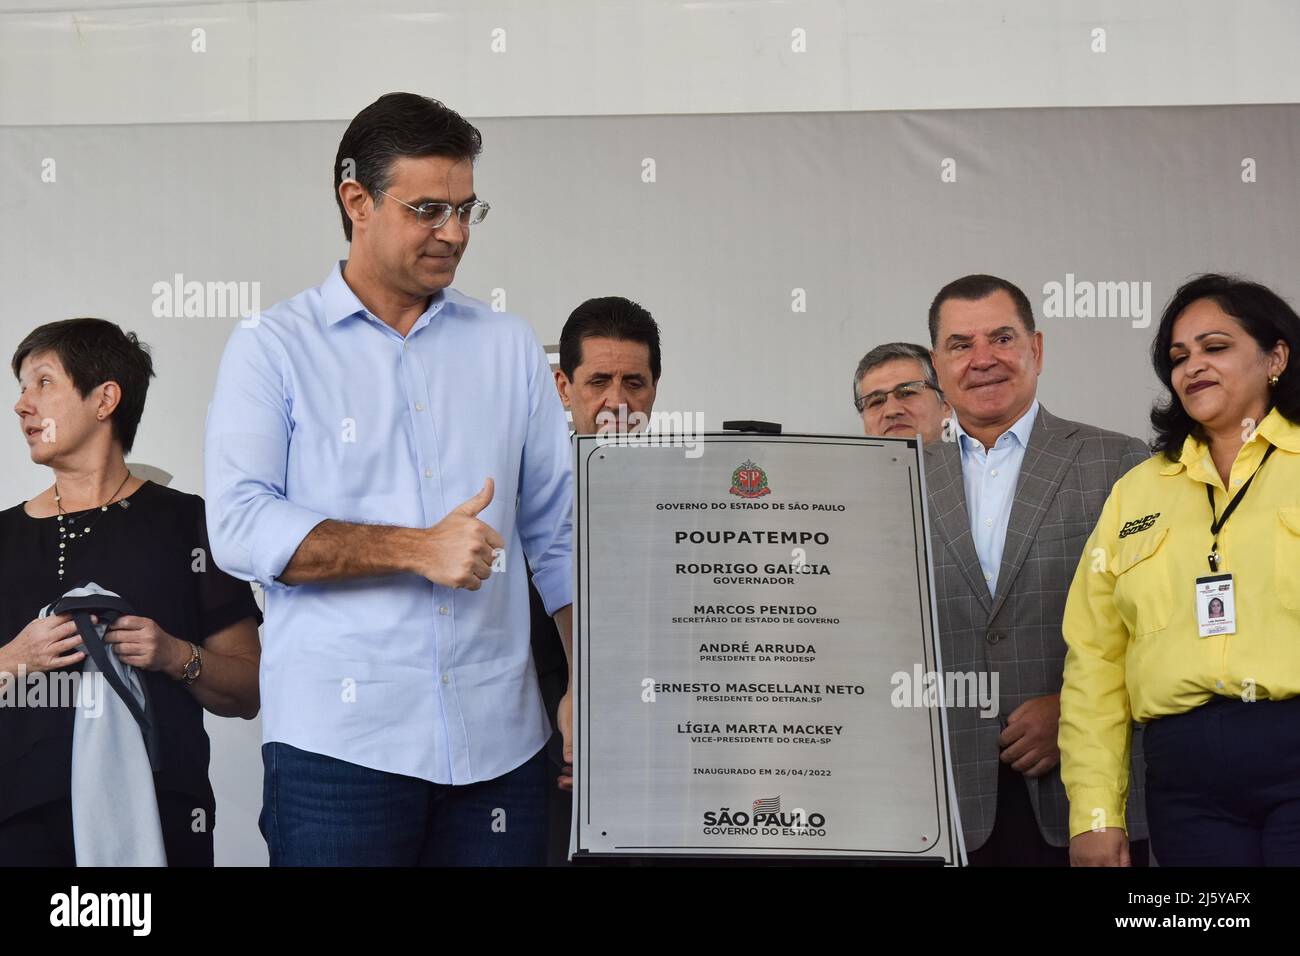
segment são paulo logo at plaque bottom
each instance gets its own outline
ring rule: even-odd
[[[729,806],[707,811],[703,815],[703,832],[707,834],[730,835],[769,835],[822,837],[826,835],[826,817],[818,812],[807,813],[801,808],[795,808],[783,813],[781,809],[781,796],[761,797],[752,802],[752,813],[742,810],[732,811]]]
[[[771,493],[765,471],[751,460],[747,459],[732,472],[730,493],[745,498],[758,498]]]

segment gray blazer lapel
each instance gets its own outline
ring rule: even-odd
[[[1037,530],[1068,469],[1077,455],[1080,443],[1073,436],[1077,426],[1051,415],[1041,404],[1022,465],[1010,515],[998,580],[997,592],[990,615],[991,619],[998,613],[1023,565]]]
[[[971,535],[969,515],[966,505],[959,447],[956,441],[943,441],[926,447],[926,478],[929,494],[930,517],[933,525],[939,532],[953,563],[960,569],[970,588],[987,612],[992,601]]]

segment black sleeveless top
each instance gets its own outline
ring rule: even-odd
[[[126,499],[130,506],[78,513],[75,529],[90,525],[91,533],[68,541],[60,551],[57,518],[31,518],[21,505],[0,512],[0,647],[12,641],[43,609],[68,590],[91,581],[125,599],[139,616],[150,618],[171,635],[201,646],[208,637],[246,618],[262,619],[249,584],[222,572],[211,559],[202,498],[147,481]],[[70,796],[73,706],[20,707],[11,682],[12,701],[0,696],[0,822],[24,810]],[[209,740],[203,726],[203,709],[182,683],[160,672],[143,672],[156,716],[160,762],[155,778],[156,789],[188,796],[214,820],[214,795],[208,778]],[[64,577],[58,577],[59,554],[64,555]]]

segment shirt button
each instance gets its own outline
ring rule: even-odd
[[[1240,479],[1234,479],[1232,482],[1233,487],[1238,486],[1242,483]]]
[[[1221,679],[1216,682],[1216,689],[1224,689],[1224,683]]]
[[[987,581],[991,581],[991,574],[989,573],[985,573],[983,578]]]
[[[431,469],[425,469],[424,474],[425,478],[433,478],[433,473]]]
[[[449,614],[449,608],[445,605],[439,606],[439,613],[443,615]]]
[[[991,527],[993,523],[991,519],[986,519],[985,522],[986,527]]]
[[[998,469],[995,468],[990,471],[990,475],[996,477],[998,474]]]
[[[416,402],[415,408],[417,412],[423,412],[424,408],[423,404]]]
[[[443,674],[441,678],[443,684],[446,685],[450,683],[450,678],[449,674]]]

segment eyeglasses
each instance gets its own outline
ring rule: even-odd
[[[889,391],[875,391],[855,399],[854,403],[859,415],[865,409],[878,409],[883,406],[891,394],[900,402],[906,402],[928,389],[940,391],[929,383],[924,381],[903,382]]]
[[[459,222],[463,226],[469,226],[481,223],[486,217],[490,209],[489,203],[478,200],[469,201],[456,208],[446,202],[427,202],[417,207],[403,201],[383,190],[376,190],[381,194],[416,212],[416,222],[427,228],[436,229],[448,222],[454,208]]]

